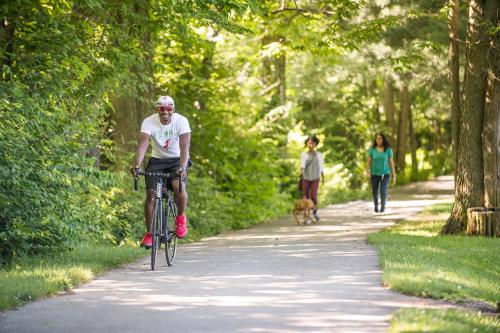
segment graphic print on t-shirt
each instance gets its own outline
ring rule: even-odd
[[[171,139],[167,139],[164,144],[163,147],[165,150],[168,150],[169,144],[170,146]]]
[[[174,133],[172,129],[165,129],[167,130],[153,131],[150,135],[159,142],[163,142],[162,148],[163,147],[167,151],[169,147],[171,142],[174,135]]]

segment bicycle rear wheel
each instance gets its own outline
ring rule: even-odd
[[[172,200],[168,200],[168,204],[167,211],[165,218],[167,227],[165,231],[166,236],[165,239],[165,249],[166,259],[168,266],[172,266],[174,262],[176,254],[176,248],[177,242],[176,229],[175,218],[177,215],[177,210],[175,204]]]
[[[151,259],[151,269],[154,270],[156,262],[157,254],[161,244],[160,238],[161,228],[161,204],[159,200],[155,200],[154,205],[153,211],[152,228],[152,236]]]

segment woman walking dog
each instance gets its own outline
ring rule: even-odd
[[[317,213],[318,203],[317,195],[319,186],[320,177],[321,175],[322,185],[324,182],[324,175],[323,171],[324,159],[322,154],[316,151],[316,148],[319,143],[319,139],[314,135],[307,137],[306,144],[308,151],[301,154],[300,165],[300,170],[303,194],[305,199],[311,199],[314,203],[313,215],[316,221],[321,220]]]

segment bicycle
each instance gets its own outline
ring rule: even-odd
[[[168,266],[172,266],[175,261],[177,240],[175,219],[177,215],[177,208],[173,199],[173,192],[164,185],[177,174],[173,173],[147,172],[140,170],[134,173],[134,190],[137,191],[138,187],[138,176],[142,175],[147,176],[158,176],[158,181],[156,184],[151,231],[153,240],[151,250],[151,270],[155,269],[157,254],[161,247],[162,241],[165,245],[165,253]],[[179,189],[182,193],[182,180],[179,183]]]

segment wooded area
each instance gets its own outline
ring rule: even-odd
[[[393,148],[400,184],[455,171],[456,186],[454,207],[443,233],[465,232],[468,207],[500,207],[500,106],[499,5],[497,0],[471,0],[462,4],[457,0],[388,1],[236,0],[115,0],[51,1],[5,0],[0,5],[2,25],[0,32],[0,250],[3,263],[25,253],[49,253],[70,248],[82,241],[106,241],[118,244],[136,241],[143,225],[142,208],[143,193],[133,193],[129,169],[141,120],[154,112],[154,96],[167,93],[175,99],[177,112],[188,118],[192,129],[189,217],[194,236],[247,226],[289,212],[296,189],[299,156],[306,134],[316,134],[323,140],[319,148],[325,156],[327,180],[323,189],[323,202],[342,189],[362,189],[368,186],[364,168],[368,149],[377,131],[387,133]]]

